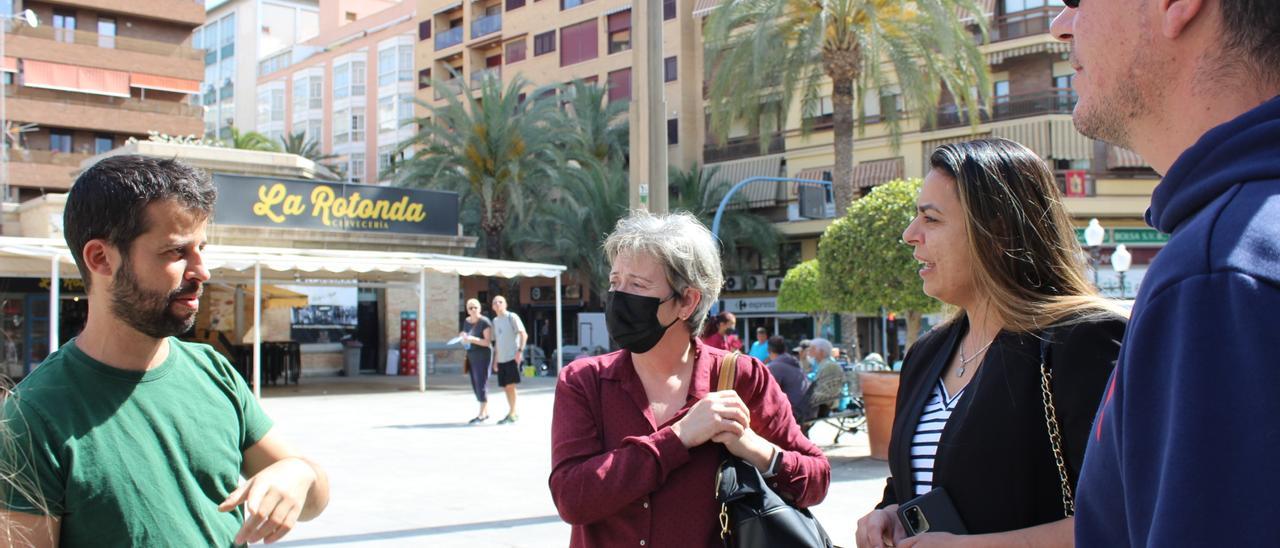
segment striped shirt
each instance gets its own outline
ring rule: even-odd
[[[948,396],[944,383],[939,379],[930,398],[926,403],[913,437],[911,447],[911,465],[916,497],[933,490],[933,471],[935,467],[935,458],[942,433],[950,416],[964,392],[964,387],[955,396]]]

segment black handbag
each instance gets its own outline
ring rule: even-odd
[[[801,548],[831,548],[833,544],[820,524],[807,509],[796,508],[770,489],[760,472],[752,465],[724,450],[724,457],[719,467],[716,483],[716,496],[721,505],[720,516],[721,538],[726,548],[770,548],[774,547]],[[718,386],[719,391],[733,389],[739,352],[733,352],[725,356],[721,364]]]

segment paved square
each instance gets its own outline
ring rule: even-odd
[[[326,468],[331,478],[331,503],[320,519],[300,525],[280,546],[566,547],[570,529],[558,517],[546,486],[550,468],[550,425],[555,379],[541,377],[523,380],[519,405],[520,421],[513,425],[465,425],[478,408],[462,374],[432,376],[426,394],[416,392],[416,379],[380,377],[349,379],[305,379],[301,388],[268,388],[262,404],[277,423],[277,431]],[[810,433],[833,461],[833,481],[827,499],[813,510],[838,545],[853,546],[854,522],[878,501],[888,466],[870,459],[865,434],[842,437],[840,445],[830,446],[834,430],[820,424]],[[491,384],[490,415],[499,419],[506,411],[505,397]]]

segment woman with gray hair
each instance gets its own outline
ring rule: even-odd
[[[548,483],[561,517],[573,526],[570,546],[720,546],[719,505],[712,490],[723,448],[759,469],[778,493],[803,509],[824,499],[830,480],[830,465],[819,449],[803,436],[792,416],[789,401],[762,363],[745,355],[738,358],[734,390],[712,392],[725,351],[704,345],[694,336],[723,284],[718,247],[709,231],[689,213],[656,216],[637,211],[620,221],[604,245],[611,267],[605,317],[611,338],[623,349],[606,355],[579,359],[565,368],[557,386],[552,427],[553,469]]]

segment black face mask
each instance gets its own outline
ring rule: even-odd
[[[664,303],[675,297],[675,295],[665,300],[617,291],[610,291],[607,295],[605,304],[606,324],[610,336],[620,347],[637,354],[647,352],[659,342],[669,328],[677,322],[679,318],[664,326],[660,322],[657,317],[658,308]]]

